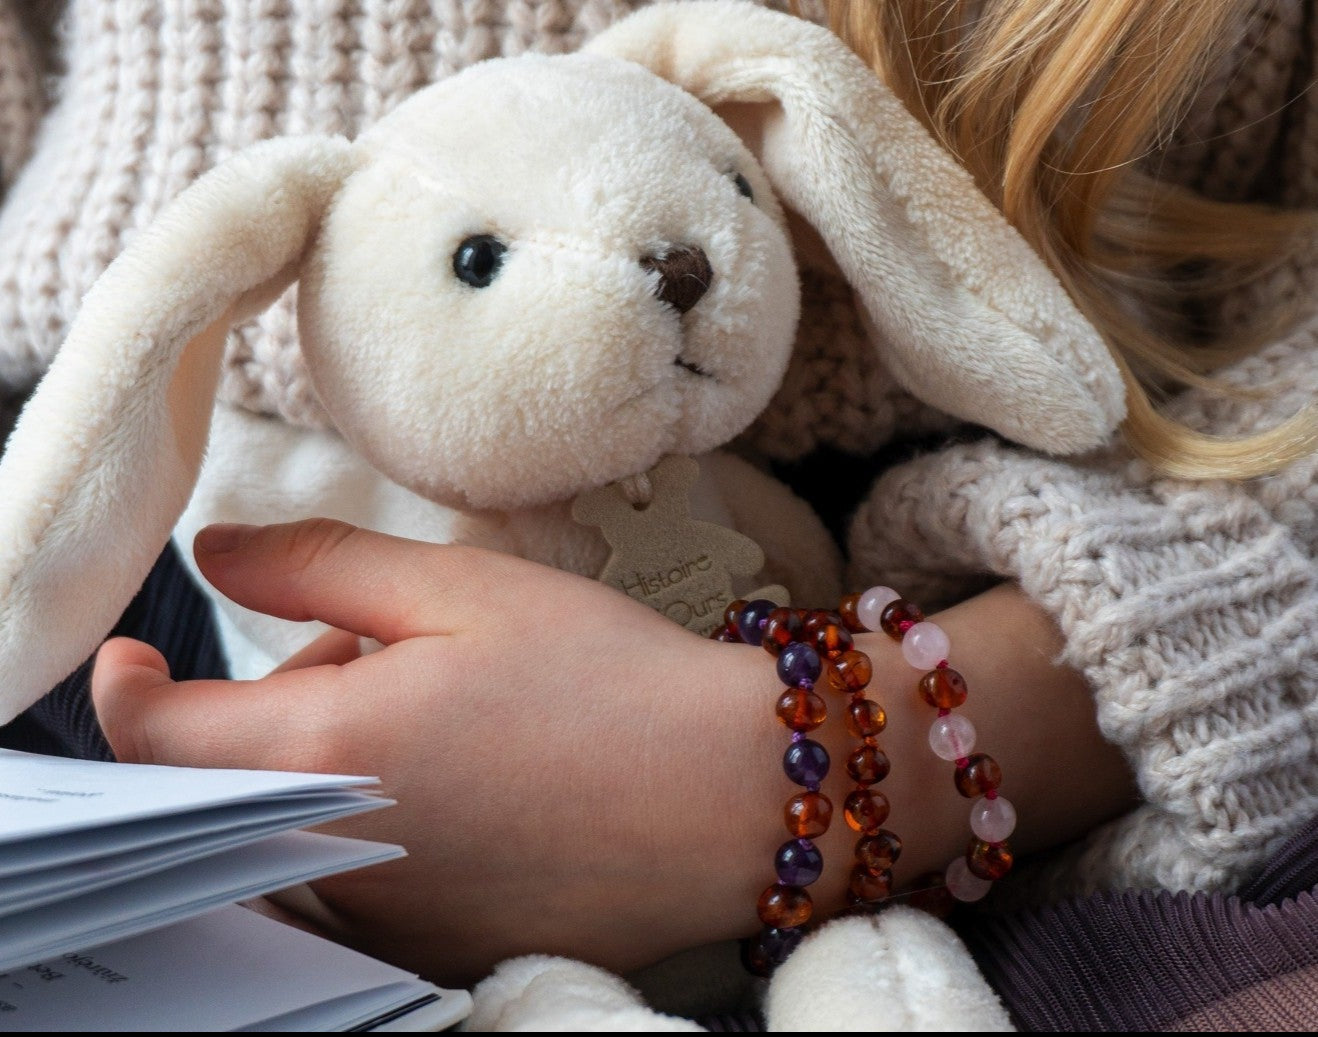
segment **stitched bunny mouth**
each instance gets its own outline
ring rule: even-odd
[[[695,375],[712,380],[715,380],[713,375],[701,368],[700,366],[685,359],[680,356],[674,358],[673,364]]]

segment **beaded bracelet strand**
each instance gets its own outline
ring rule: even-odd
[[[754,974],[767,975],[789,955],[801,938],[814,906],[806,887],[822,875],[823,858],[813,840],[828,831],[833,804],[819,789],[831,763],[826,749],[805,735],[827,720],[827,705],[814,689],[827,662],[828,682],[833,689],[850,693],[847,727],[862,740],[860,747],[848,756],[847,769],[857,787],[848,795],[843,813],[850,827],[861,833],[847,893],[848,904],[869,907],[889,896],[892,886],[891,867],[901,850],[900,839],[880,827],[890,811],[886,797],[870,788],[889,773],[888,759],[877,746],[877,736],[887,722],[882,709],[863,695],[873,673],[867,655],[855,650],[845,618],[837,613],[784,608],[764,599],[732,602],[725,614],[725,625],[712,636],[717,640],[759,644],[776,657],[777,674],[786,687],[777,700],[775,714],[794,734],[782,761],[787,777],[807,790],[790,798],[784,811],[790,838],[774,855],[778,881],[763,891],[756,908],[764,929],[747,950],[747,966]]]
[[[871,908],[891,896],[893,885],[892,867],[902,851],[901,839],[882,826],[890,814],[890,803],[883,793],[871,787],[887,777],[891,768],[887,755],[879,748],[877,736],[885,729],[888,717],[880,705],[864,695],[874,674],[869,656],[853,647],[852,633],[861,631],[855,611],[856,598],[844,598],[836,613],[816,613],[821,639],[837,642],[834,654],[829,656],[828,680],[833,689],[849,696],[845,718],[846,729],[861,742],[847,757],[846,769],[855,785],[844,802],[844,819],[859,836],[854,847],[854,863],[849,877],[846,901],[852,908]]]
[[[958,901],[974,902],[986,895],[994,882],[1009,873],[1014,858],[1006,841],[1016,825],[1015,806],[997,793],[1003,777],[998,762],[985,753],[973,753],[977,731],[969,719],[952,712],[966,701],[968,689],[964,676],[949,667],[950,639],[940,627],[925,620],[922,610],[890,588],[878,586],[857,596],[853,609],[861,629],[882,631],[900,644],[904,659],[915,669],[925,671],[917,686],[922,699],[939,711],[929,731],[929,744],[937,756],[955,763],[954,784],[961,796],[975,800],[969,813],[973,836],[964,855],[950,862],[943,877],[948,890]]]
[[[746,946],[745,966],[754,974],[767,976],[795,949],[813,912],[813,902],[806,888],[822,875],[822,855],[813,841],[830,828],[833,804],[819,789],[831,763],[825,747],[805,736],[820,725],[827,717],[826,703],[813,691],[818,665],[810,675],[803,644],[796,644],[802,625],[796,612],[761,598],[750,602],[736,600],[727,607],[724,630],[715,633],[717,639],[763,646],[777,657],[777,672],[787,687],[779,697],[774,711],[793,734],[783,757],[783,769],[791,781],[807,790],[790,797],[783,813],[790,838],[775,853],[775,869],[778,881],[766,888],[757,901],[757,912],[763,927],[757,939]]]

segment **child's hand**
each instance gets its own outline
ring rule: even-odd
[[[137,762],[378,774],[400,805],[338,826],[334,830],[404,844],[409,858],[315,885],[326,910],[314,919],[332,934],[440,979],[472,979],[501,957],[524,951],[558,951],[626,969],[683,947],[756,929],[754,904],[784,832],[777,818],[790,787],[777,767],[787,735],[771,718],[776,683],[764,652],[707,642],[598,583],[500,554],[402,541],[325,520],[255,530],[212,527],[197,538],[198,563],[216,587],[246,606],[289,619],[319,618],[337,628],[263,681],[173,683],[158,652],[134,641],[111,641],[98,657],[94,683],[96,708],[118,758]],[[359,658],[357,634],[379,639],[386,648]]]
[[[99,654],[92,688],[98,713],[115,753],[124,761],[378,774],[400,805],[334,826],[336,831],[402,843],[409,858],[315,884],[319,903],[289,903],[334,936],[438,980],[470,981],[502,957],[531,951],[563,953],[625,971],[686,947],[756,931],[755,900],[773,879],[772,854],[786,838],[781,805],[796,791],[779,768],[788,732],[772,718],[779,685],[766,652],[703,640],[600,583],[504,555],[407,541],[320,520],[258,529],[212,527],[198,536],[197,558],[207,578],[240,604],[287,619],[320,619],[337,628],[262,681],[173,683],[158,652],[130,640],[110,641]],[[1119,754],[1100,739],[1083,680],[1051,662],[1061,643],[1049,620],[1016,589],[1004,586],[938,616],[973,692],[965,710],[1005,773],[1004,792],[1020,809],[1017,851],[1070,839],[1128,804],[1131,785]],[[951,766],[932,756],[924,738],[934,714],[913,692],[916,676],[887,637],[864,634],[858,642],[874,661],[872,692],[890,716],[882,743],[894,766],[883,786],[905,849],[895,872],[899,886],[965,852],[969,805],[952,791]],[[843,702],[829,695],[830,720],[815,733],[835,761],[825,789],[835,803],[834,824],[822,840],[824,878],[810,889],[820,915],[840,908],[855,837],[840,817],[848,783],[841,763],[853,742],[838,718]],[[360,657],[358,635],[377,638],[383,650]]]

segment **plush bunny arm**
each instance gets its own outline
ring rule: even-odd
[[[237,155],[188,188],[122,253],[90,291],[61,351],[19,420],[0,465],[0,723],[11,719],[89,655],[130,600],[166,541],[193,488],[205,445],[221,356],[229,323],[267,305],[296,276],[296,266],[323,210],[350,168],[350,146],[342,139],[307,138],[272,141]]]
[[[892,373],[919,398],[958,417],[984,424],[1026,445],[1061,454],[1102,444],[1125,414],[1121,375],[1102,341],[1036,254],[884,84],[832,34],[808,22],[746,4],[716,1],[656,5],[625,20],[592,41],[590,48],[636,61],[687,89],[711,106],[754,103],[747,139],[784,202],[816,227],[863,303],[877,342]]]

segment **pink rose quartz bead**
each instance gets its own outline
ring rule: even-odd
[[[881,618],[884,608],[893,601],[900,599],[901,595],[890,587],[876,586],[864,592],[858,600],[856,608],[857,618],[869,631],[879,631]]]
[[[1002,796],[992,798],[982,797],[971,806],[970,821],[972,830],[977,837],[989,843],[997,843],[1006,840],[1011,834],[1016,826],[1017,816],[1014,806]]]
[[[939,758],[949,761],[955,761],[969,756],[975,744],[976,732],[973,723],[963,716],[954,713],[936,718],[930,728],[928,738],[931,749]]]
[[[919,670],[931,670],[940,662],[947,660],[950,652],[950,640],[944,631],[935,624],[926,621],[917,623],[908,629],[902,639],[901,648],[904,657],[911,666]]]
[[[992,881],[981,878],[971,873],[964,857],[958,857],[948,865],[945,871],[945,885],[954,898],[962,902],[970,903],[982,899],[992,887]]]

